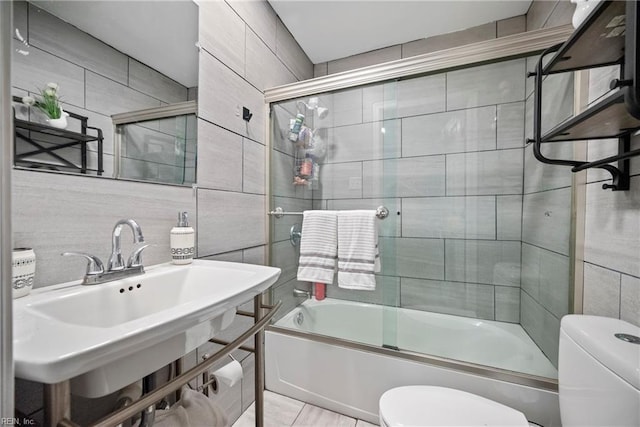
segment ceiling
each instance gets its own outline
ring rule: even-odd
[[[196,45],[198,38],[198,6],[191,0],[167,1],[110,1],[106,0],[86,1],[34,0],[32,3],[110,45],[120,51],[153,68],[187,87],[194,87],[198,85],[198,49]]]
[[[461,30],[490,22],[525,14],[531,4],[531,0],[465,0],[436,1],[432,0],[371,0],[367,1],[349,0],[269,0],[269,2],[310,59],[315,64],[398,44],[432,36]]]
[[[313,63],[319,63],[440,34],[456,31],[494,21],[524,14],[530,6],[530,0],[307,0],[268,0]],[[197,86],[198,36],[198,6],[191,0],[147,0],[125,1],[96,0],[88,1],[32,0],[34,4],[64,20],[188,87]],[[253,0],[229,0],[234,1],[257,1]]]

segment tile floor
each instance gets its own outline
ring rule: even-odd
[[[375,425],[362,420],[356,419],[278,394],[266,390],[264,396],[265,401],[264,408],[264,425],[267,427],[274,427],[323,426],[358,427],[373,427]],[[233,427],[251,427],[255,426],[254,409],[253,403],[240,417],[233,425]]]

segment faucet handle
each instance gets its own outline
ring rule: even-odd
[[[60,255],[65,256],[80,256],[86,258],[88,261],[86,275],[93,275],[102,274],[104,271],[104,267],[102,261],[97,257],[93,255],[85,253],[77,252],[65,252]]]
[[[142,253],[143,250],[150,246],[149,244],[138,244],[131,253],[128,260],[127,264],[127,268],[138,267],[142,265],[142,261],[141,257]]]

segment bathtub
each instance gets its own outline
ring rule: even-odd
[[[519,325],[332,299],[322,301],[308,300],[285,316],[267,330],[265,337],[266,388],[270,390],[373,423],[378,423],[377,401],[384,391],[401,385],[420,384],[454,387],[492,399],[522,411],[529,420],[544,426],[560,426],[558,399],[555,387],[540,387],[544,382],[530,381],[510,382],[508,371],[515,371],[546,378],[557,378],[557,371]],[[384,344],[401,348],[402,352],[380,348]],[[491,366],[503,370],[493,372],[477,365]],[[435,357],[426,358],[415,354],[424,353]]]

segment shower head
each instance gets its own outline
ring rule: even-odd
[[[324,107],[317,107],[318,116],[321,120],[322,119],[326,118],[329,112],[329,109]]]
[[[308,103],[301,101],[296,102],[299,105],[303,105],[307,109],[312,111],[316,110],[320,119],[324,119],[329,114],[329,109],[324,107],[319,106],[319,97],[310,97]]]

